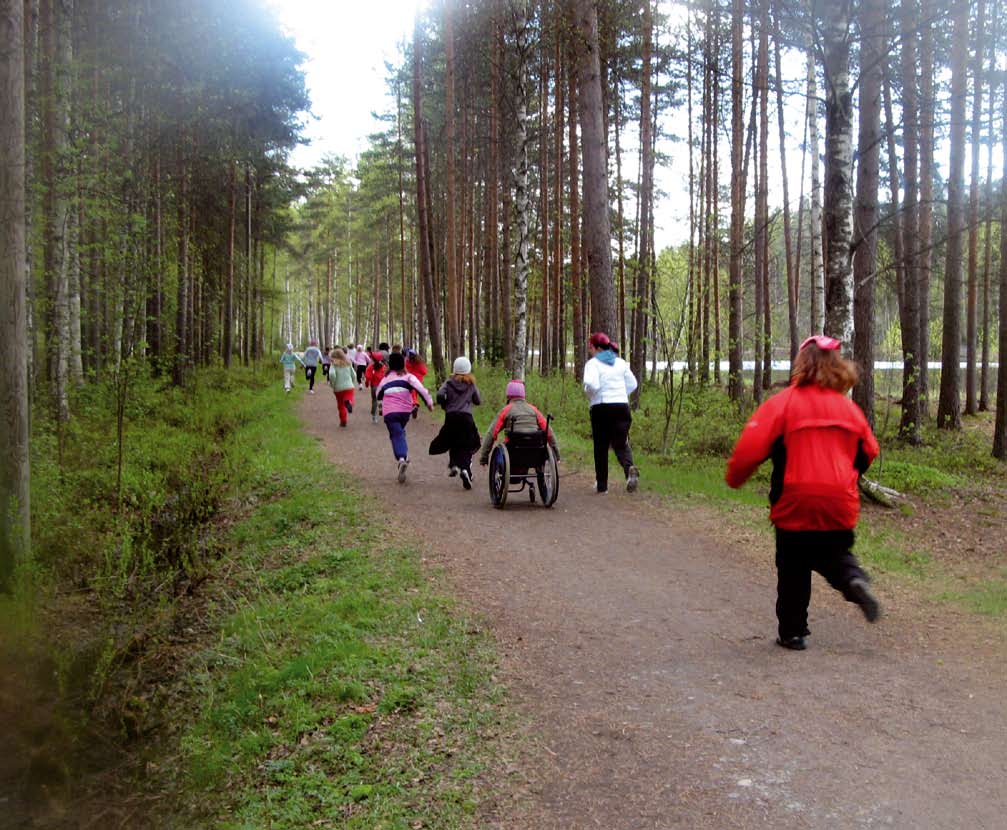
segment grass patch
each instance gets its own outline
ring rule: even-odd
[[[233,609],[221,622],[214,643],[198,654],[188,667],[191,699],[205,701],[182,739],[188,808],[182,822],[222,828],[302,828],[321,821],[342,828],[474,827],[477,823],[475,781],[484,774],[492,752],[488,736],[496,731],[500,693],[490,679],[495,660],[489,642],[452,602],[430,588],[416,550],[387,547],[376,530],[383,520],[324,460],[319,444],[305,435],[281,391],[265,390],[259,416],[238,429],[233,442],[242,449],[244,499],[257,506],[231,530],[229,543],[234,552],[229,598]]]
[[[943,598],[957,602],[977,613],[989,616],[1000,617],[1007,615],[1007,579],[1001,578],[989,580],[965,592],[945,594]]]

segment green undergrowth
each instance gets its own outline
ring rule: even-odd
[[[228,583],[212,613],[221,620],[213,642],[193,657],[186,669],[190,689],[186,697],[198,703],[198,715],[182,739],[188,810],[177,826],[240,828],[327,826],[345,828],[463,828],[477,825],[478,786],[486,772],[498,726],[499,691],[491,679],[494,657],[488,639],[452,601],[439,594],[416,549],[391,546],[379,530],[392,514],[366,499],[325,460],[318,443],[305,436],[283,392],[264,392],[269,404],[233,435],[240,448],[246,517],[231,528]]]

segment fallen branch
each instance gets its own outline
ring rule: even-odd
[[[858,483],[860,491],[868,498],[881,505],[890,508],[895,508],[898,504],[908,502],[908,497],[904,494],[898,491],[883,485],[864,476],[861,476]]]

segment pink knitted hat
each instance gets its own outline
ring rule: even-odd
[[[505,394],[508,399],[513,398],[525,398],[525,386],[524,382],[518,379],[512,379],[507,385]]]

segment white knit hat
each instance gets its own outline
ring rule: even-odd
[[[453,367],[453,374],[469,374],[472,369],[472,365],[469,359],[463,355],[454,360]]]

